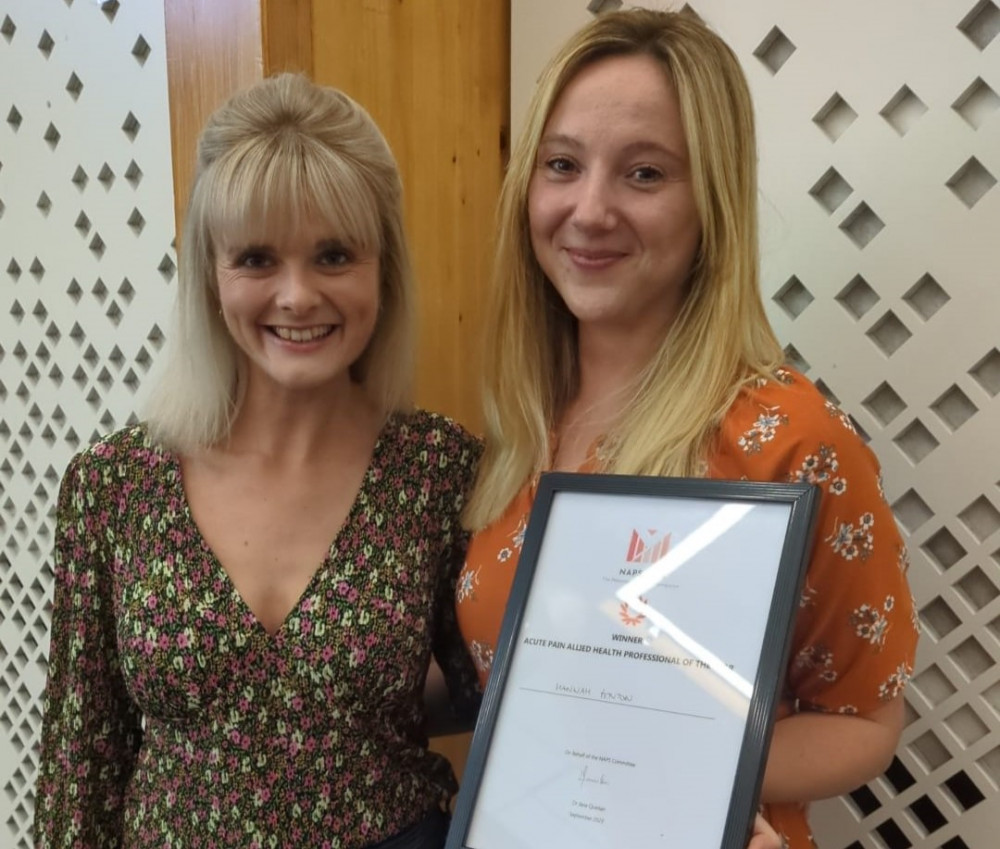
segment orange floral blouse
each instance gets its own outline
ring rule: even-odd
[[[906,579],[907,553],[883,491],[877,459],[856,433],[848,417],[825,399],[805,377],[784,367],[769,381],[761,381],[738,398],[723,422],[717,447],[708,461],[708,478],[804,482],[820,485],[822,492],[816,535],[793,638],[780,715],[803,711],[866,713],[899,695],[911,675],[919,627]],[[481,686],[485,686],[538,481],[531,481],[523,488],[500,518],[473,537],[457,586],[457,613],[460,627],[478,671]],[[815,848],[803,804],[766,805],[765,816],[791,849]],[[599,459],[593,454],[580,471],[599,470]]]

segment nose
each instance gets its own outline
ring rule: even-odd
[[[584,232],[606,230],[614,226],[616,219],[614,188],[606,177],[598,173],[590,172],[578,180],[576,197],[571,220],[577,228]]]
[[[316,287],[313,283],[309,269],[298,263],[288,263],[283,269],[277,280],[277,291],[275,300],[278,307],[287,312],[298,315],[306,313],[320,302],[320,295]]]

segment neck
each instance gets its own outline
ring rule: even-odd
[[[379,413],[359,384],[347,381],[337,388],[282,393],[279,399],[269,393],[254,392],[249,386],[226,443],[221,447],[228,453],[253,455],[262,460],[279,463],[287,467],[308,466],[340,445],[352,443],[346,434],[355,435],[360,431],[377,433]]]
[[[616,419],[630,397],[635,380],[651,359],[661,341],[657,339],[653,341],[627,333],[602,331],[581,327],[578,340],[579,386],[573,405],[604,414],[605,418]]]

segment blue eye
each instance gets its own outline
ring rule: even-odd
[[[661,170],[652,166],[640,166],[631,172],[632,177],[641,183],[648,183],[655,182],[663,178],[664,174]]]

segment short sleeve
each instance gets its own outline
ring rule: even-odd
[[[816,530],[794,630],[787,673],[785,709],[864,714],[900,695],[912,672],[918,632],[913,603],[906,576],[907,553],[891,509],[884,496],[878,459],[855,431],[848,417],[821,395],[805,378],[790,370],[781,370],[774,381],[764,382],[743,395],[724,420],[719,449],[710,464],[712,477],[816,484],[821,494]]]
[[[75,457],[64,476],[58,499],[54,556],[55,586],[47,683],[45,688],[41,757],[36,788],[35,837],[37,847],[107,847],[120,845],[123,798],[141,741],[141,718],[126,689],[118,659],[111,568],[111,512],[102,507],[103,462],[90,451]]]
[[[878,462],[845,421],[838,435],[811,445],[803,442],[794,456],[790,478],[819,484],[822,494],[811,557],[801,600],[788,673],[788,685],[800,708],[845,713],[866,713],[900,694],[912,672],[918,632],[912,600],[906,577],[907,553],[893,515],[883,493]]]

